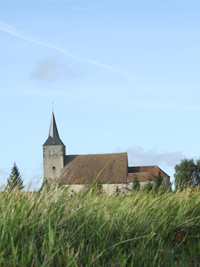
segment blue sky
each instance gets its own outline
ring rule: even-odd
[[[168,1],[154,0],[100,1],[12,0],[6,1],[0,0],[0,74],[1,108],[0,118],[1,126],[1,147],[0,182],[4,185],[15,160],[26,185],[32,178],[32,189],[38,178],[42,176],[42,146],[48,137],[53,101],[56,120],[61,139],[66,145],[67,154],[109,153],[127,151],[129,156],[129,165],[157,165],[170,175],[173,181],[174,167],[183,157],[198,159],[200,155],[199,135],[200,95],[199,63],[200,59],[200,5],[199,1]]]

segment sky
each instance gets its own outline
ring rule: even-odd
[[[1,128],[0,185],[5,184],[15,161],[18,167],[27,189],[31,181],[30,190],[38,189],[42,182],[43,172],[42,146],[48,137],[53,103],[53,107],[60,137],[65,145],[67,154],[88,154],[128,152],[129,166],[148,165],[157,165],[168,174],[173,183],[174,167],[184,158],[199,159],[200,153],[199,135],[200,131],[200,52],[200,1],[175,0],[171,1],[153,0],[50,0],[0,0],[0,77],[1,107],[0,118]]]

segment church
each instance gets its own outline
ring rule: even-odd
[[[64,143],[60,139],[55,119],[54,113],[53,111],[50,126],[49,135],[46,141],[43,145],[43,160],[44,182],[48,180],[50,183],[55,182],[67,186],[71,185],[71,190],[78,192],[82,190],[85,184],[89,182],[92,183],[96,179],[101,182],[104,191],[110,194],[116,190],[116,188],[121,189],[125,189],[127,190],[132,188],[134,178],[136,175],[140,183],[140,187],[144,186],[149,179],[154,186],[156,182],[156,178],[160,172],[166,188],[170,187],[170,177],[161,169],[157,166],[128,166],[128,157],[127,152],[121,153],[96,154],[78,155],[66,155]]]

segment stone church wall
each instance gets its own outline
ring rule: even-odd
[[[55,179],[59,177],[60,177],[61,171],[61,170],[64,166],[64,158],[63,156],[65,152],[64,149],[64,148],[65,147],[52,145],[53,146],[47,146],[43,147],[43,159],[44,177],[46,179]]]

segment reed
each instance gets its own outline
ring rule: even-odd
[[[16,191],[0,193],[0,266],[76,266],[80,267],[91,266],[111,266],[115,267],[128,266],[200,266],[200,192],[196,189],[163,193],[148,193],[141,191],[125,196],[109,196],[105,194],[96,194],[92,190],[69,197],[68,189],[51,188],[48,192],[44,191],[31,193]]]

